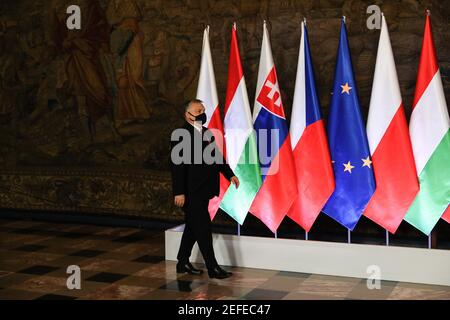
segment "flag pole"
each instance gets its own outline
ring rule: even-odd
[[[349,228],[348,231],[348,244],[351,244],[351,232]]]
[[[308,233],[309,232],[305,231],[305,240],[308,240]]]
[[[263,29],[265,33],[266,25],[266,21],[264,18],[263,23]],[[274,234],[274,238],[277,239],[277,231],[275,231]]]
[[[389,246],[389,232],[386,228],[385,232],[386,230],[386,246]]]
[[[432,242],[431,231],[428,236],[428,249],[431,249],[432,245]],[[430,10],[427,9],[426,12],[427,15],[430,16]]]
[[[274,236],[275,239],[277,239],[277,231],[275,231]]]
[[[240,236],[241,234],[240,225],[241,224],[237,223],[237,235]]]

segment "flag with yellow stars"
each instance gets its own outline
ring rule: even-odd
[[[350,230],[354,229],[367,204],[375,190],[375,181],[365,127],[362,119],[353,71],[345,24],[345,18],[342,18],[340,38],[334,78],[333,93],[329,113],[327,132],[336,185],[335,190],[323,209],[325,213]]]

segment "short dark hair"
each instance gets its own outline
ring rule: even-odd
[[[192,99],[185,102],[184,105],[184,111],[186,112],[192,103],[199,103],[203,104],[203,101],[202,100],[195,98],[197,99]]]

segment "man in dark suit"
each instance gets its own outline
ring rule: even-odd
[[[211,221],[208,209],[209,200],[215,196],[219,195],[219,177],[221,173],[238,188],[240,182],[224,159],[217,147],[212,132],[202,125],[206,122],[205,108],[200,100],[194,99],[185,105],[185,118],[186,122],[183,127],[173,131],[171,139],[171,158],[170,156],[173,189],[174,201],[175,205],[182,208],[185,213],[185,226],[178,254],[177,273],[201,274],[202,270],[195,269],[189,261],[193,245],[197,242],[206,264],[209,277],[223,279],[233,275],[224,270],[218,265],[214,254],[211,227]]]

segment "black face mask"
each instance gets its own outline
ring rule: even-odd
[[[201,122],[201,124],[207,123],[206,122],[207,118],[206,113],[202,113],[196,116],[192,115],[189,111],[188,113],[194,117],[195,117],[195,121]]]

